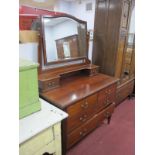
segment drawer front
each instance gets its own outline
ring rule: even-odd
[[[45,92],[54,88],[59,87],[60,81],[58,77],[57,79],[53,79],[48,81],[39,81],[39,87],[41,92]]]
[[[113,103],[105,109],[103,110],[99,113],[89,120],[84,124],[80,127],[73,131],[69,134],[68,133],[67,140],[67,149],[74,145],[76,143],[89,133],[91,131],[94,129],[103,122],[103,120],[111,116],[114,111],[115,105],[115,103]]]
[[[30,155],[35,153],[35,152],[39,150],[47,144],[51,142],[52,140],[53,142],[54,137],[53,133],[52,128],[48,128],[48,129],[42,132],[31,139],[20,145],[20,154],[25,155]]]
[[[92,118],[80,127],[75,130],[69,134],[67,136],[67,149],[68,149],[80,140],[85,136],[91,131],[96,128],[97,124],[97,117],[95,116]]]
[[[111,116],[114,111],[115,107],[115,103],[112,103],[111,105],[107,107],[104,111],[104,115],[106,119],[107,118]]]
[[[68,133],[72,131],[75,128],[79,127],[79,125],[80,125],[87,121],[90,117],[94,115],[95,111],[94,109],[95,109],[97,101],[97,94],[93,94],[95,95],[90,96],[83,100],[81,100],[81,101],[74,104],[67,108],[67,112],[69,115],[68,119],[67,120],[67,131]]]
[[[47,81],[45,84],[45,89],[49,89],[54,88],[58,86],[59,86],[59,79],[55,79],[53,80]]]
[[[129,95],[132,93],[134,86],[134,81],[131,82],[123,86],[117,90],[116,99],[117,100],[116,103],[118,104],[122,101]]]
[[[106,88],[99,92],[98,100],[97,107],[97,111],[101,110],[102,109],[112,103],[115,102],[116,90],[116,84],[114,84]]]
[[[115,103],[112,103],[112,104],[108,106],[108,107],[97,114],[97,125],[100,125],[103,121],[105,119],[111,116],[114,111],[115,105]]]
[[[114,85],[109,86],[106,91],[107,95],[107,101],[109,104],[113,102],[115,102],[116,92],[116,84],[112,84]]]
[[[106,106],[107,106],[107,98],[106,89],[105,89],[101,91],[100,90],[98,97],[97,110],[98,111],[102,109]]]

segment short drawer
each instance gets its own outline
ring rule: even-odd
[[[108,105],[110,103],[107,103],[107,98],[106,89],[104,89],[100,91],[98,95],[98,100],[97,107],[97,111],[99,111]]]
[[[115,102],[116,96],[116,84],[114,84],[106,88],[99,92],[98,98],[97,109],[98,111],[109,105],[114,102]]]
[[[33,154],[49,143],[53,141],[54,137],[52,129],[52,127],[49,128],[35,136],[29,140],[20,145],[20,155],[31,155]]]
[[[96,128],[97,124],[97,119],[96,115],[80,127],[73,131],[69,134],[67,136],[67,149],[68,149],[80,140],[85,136],[91,131]]]
[[[58,86],[59,86],[59,79],[55,79],[53,80],[47,81],[45,84],[45,89],[49,89],[54,88]]]
[[[95,109],[97,101],[97,94],[93,94],[95,95],[92,95],[83,100],[82,100],[67,108],[67,111],[66,111],[69,115],[68,119],[67,120],[67,131],[68,133],[72,131],[75,128],[79,127],[79,125],[83,124],[85,122],[93,115],[94,115],[95,111],[94,109]]]
[[[106,89],[107,95],[107,105],[111,104],[111,103],[115,102],[116,98],[116,86],[117,88],[116,84],[114,84],[110,86]]]
[[[45,92],[54,88],[59,87],[60,83],[60,79],[58,78],[54,78],[56,79],[52,79],[47,81],[40,81],[39,79],[39,88],[41,92]]]

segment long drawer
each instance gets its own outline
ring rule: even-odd
[[[68,107],[66,112],[70,115],[69,116],[67,120],[67,131],[68,133],[72,131],[72,130],[76,128],[80,125],[84,123],[91,117],[95,114],[95,110],[94,110],[96,106],[97,102],[97,94],[98,96],[97,92],[96,94],[90,96],[72,105]]]
[[[94,117],[89,120],[84,124],[69,134],[67,136],[67,149],[74,145],[76,143],[80,140],[92,130],[96,128],[97,124],[97,119],[96,114]]]
[[[97,125],[99,125],[105,120],[103,119],[108,119],[112,114],[114,111],[115,107],[115,103],[113,103],[106,108],[97,114],[98,115],[97,118]]]
[[[67,135],[67,149],[68,149],[80,140],[85,136],[91,131],[101,124],[103,120],[107,118],[112,115],[113,112],[115,107],[115,104],[112,104],[97,114],[95,115],[84,124],[70,133],[70,134]]]

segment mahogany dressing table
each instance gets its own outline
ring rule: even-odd
[[[39,57],[39,61],[40,65],[39,70],[39,85],[40,97],[52,104],[68,113],[69,117],[62,122],[62,142],[63,154],[74,145],[85,137],[89,133],[99,126],[106,118],[110,124],[110,120],[115,107],[116,86],[119,79],[98,73],[98,66],[91,64],[91,62],[88,58],[87,29],[87,23],[72,16],[68,15],[64,15],[62,16],[43,16],[41,20],[40,38]]]

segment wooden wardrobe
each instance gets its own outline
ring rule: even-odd
[[[95,22],[94,29],[94,34],[93,53],[92,60],[93,64],[100,66],[100,72],[109,75],[114,76],[119,78],[120,80],[117,87],[117,104],[118,104],[122,101],[128,96],[132,93],[134,86],[134,61],[135,56],[134,45],[134,34],[129,34],[129,28],[132,8],[134,7],[134,1],[130,0],[96,0]]]

